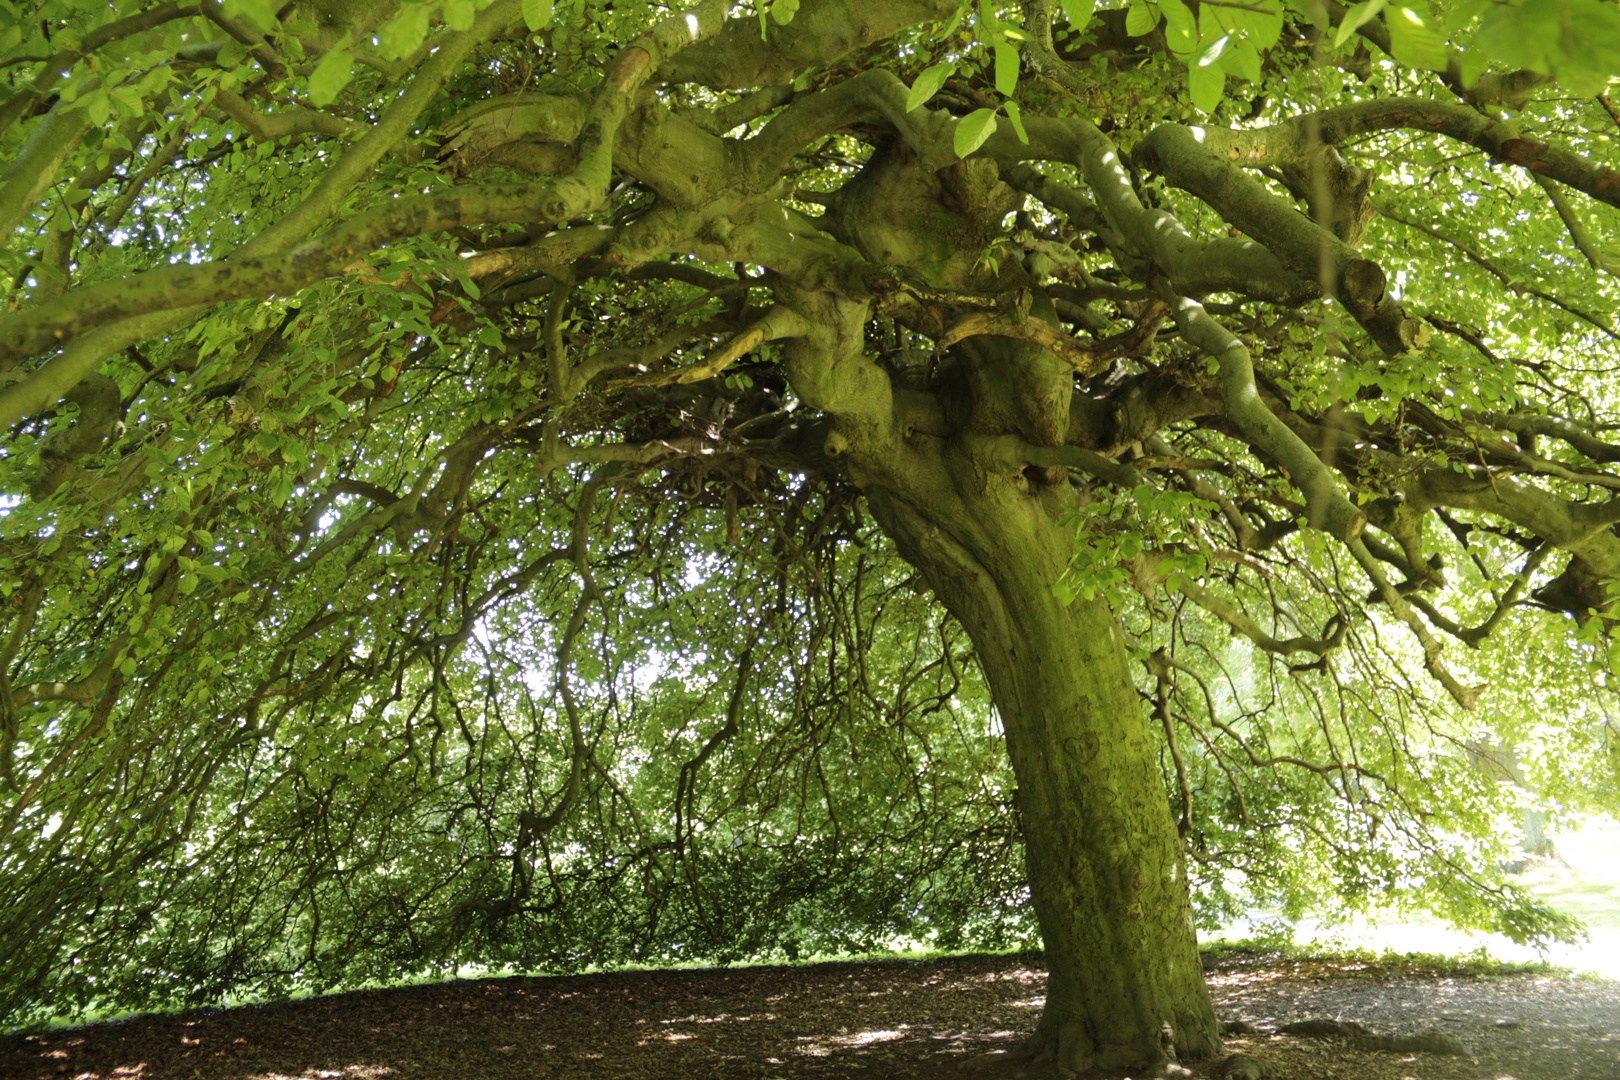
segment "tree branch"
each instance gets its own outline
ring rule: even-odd
[[[1489,155],[1583,192],[1601,202],[1620,208],[1620,172],[1563,149],[1520,135],[1515,125],[1489,117],[1468,106],[1426,98],[1379,98],[1297,117],[1281,125],[1240,131],[1214,126],[1201,127],[1201,143],[1213,154],[1247,168],[1305,162],[1316,144],[1338,145],[1355,136],[1372,132],[1402,129],[1435,132],[1484,151]]]

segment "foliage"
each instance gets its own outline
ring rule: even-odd
[[[12,1023],[89,1005],[132,1007],[395,978],[469,964],[531,968],[824,953],[920,938],[944,949],[1030,940],[1015,788],[979,650],[867,509],[905,439],[952,447],[1047,505],[1073,556],[1040,584],[1064,603],[1108,602],[1123,622],[1204,924],[1259,898],[1290,914],[1407,903],[1532,941],[1573,929],[1502,880],[1503,832],[1521,800],[1498,759],[1512,753],[1527,797],[1563,810],[1617,807],[1613,583],[1620,578],[1615,372],[1620,360],[1620,112],[1602,91],[1620,70],[1620,8],[1604,0],[1219,4],[772,0],[743,5],[566,0],[153,4],[0,0],[0,285],[0,488],[0,1013]],[[969,195],[982,166],[1019,193],[987,244],[876,253],[861,247],[862,171],[897,144]],[[1064,361],[1062,407],[972,368],[979,340],[1033,341]]]

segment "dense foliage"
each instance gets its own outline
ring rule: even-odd
[[[91,1005],[142,1006],[452,970],[801,955],[919,938],[947,948],[1031,939],[1022,842],[1031,831],[1002,742],[1010,699],[984,666],[986,646],[905,514],[905,447],[934,446],[969,489],[1043,508],[1067,565],[1030,564],[1056,604],[1107,606],[1120,621],[1199,913],[1207,926],[1257,899],[1288,912],[1411,903],[1528,940],[1569,931],[1498,872],[1519,807],[1614,808],[1620,771],[1609,628],[1620,555],[1619,456],[1620,110],[1603,92],[1620,67],[1620,9],[1613,1],[1148,3],[775,0],[768,4],[479,0],[150,3],[0,0],[0,288],[0,424],[0,966],[0,1016],[14,1023]],[[934,183],[927,205],[893,175]]]

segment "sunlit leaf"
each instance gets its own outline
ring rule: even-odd
[[[1017,136],[1023,144],[1028,145],[1030,140],[1023,123],[1020,109],[1016,101],[1009,100],[1004,103],[1005,110]]]
[[[1195,60],[1195,66],[1206,67],[1217,63],[1226,52],[1231,40],[1229,36],[1221,36],[1202,50]]]
[[[526,26],[532,31],[539,31],[550,25],[553,17],[553,0],[522,0],[522,13]]]
[[[920,73],[909,92],[906,105],[908,112],[917,108],[933,98],[943,84],[954,72],[955,66],[950,63],[942,63],[931,66]]]
[[[1212,112],[1220,102],[1224,92],[1225,74],[1219,67],[1194,64],[1188,70],[1188,83],[1189,95],[1195,107],[1206,113]]]
[[[1350,8],[1343,17],[1333,41],[1334,48],[1342,47],[1355,33],[1359,28],[1377,16],[1384,8],[1386,0],[1363,0]]]
[[[1198,41],[1196,21],[1189,7],[1181,0],[1159,0],[1159,9],[1166,19],[1165,32],[1166,42],[1172,51],[1185,54],[1194,51]]]
[[[1246,41],[1240,41],[1229,46],[1222,54],[1219,61],[1222,70],[1233,76],[1258,84],[1262,78],[1262,66],[1260,57],[1254,46]]]
[[[965,158],[978,149],[996,131],[997,119],[995,109],[981,108],[970,113],[957,123],[952,143],[959,158]]]
[[[353,56],[346,47],[334,47],[325,54],[309,77],[309,96],[312,103],[318,106],[330,105],[353,78]]]
[[[415,4],[406,6],[384,26],[379,35],[381,54],[387,59],[399,59],[415,51],[426,37],[432,12],[428,4]]]
[[[1147,35],[1158,25],[1159,15],[1156,8],[1144,0],[1132,0],[1127,12],[1126,30],[1129,35],[1134,37]]]
[[[1431,70],[1444,70],[1447,62],[1447,43],[1435,27],[1431,17],[1411,7],[1390,7],[1386,13],[1386,22],[1390,30],[1391,48],[1396,59],[1413,67]]]
[[[1017,48],[1008,44],[998,43],[994,46],[995,66],[995,82],[997,91],[1005,97],[1011,97],[1016,90],[1019,74],[1020,60]]]
[[[1062,9],[1064,16],[1070,27],[1076,33],[1083,31],[1089,23],[1094,13],[1096,6],[1096,0],[1062,0]]]

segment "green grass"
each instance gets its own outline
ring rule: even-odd
[[[1589,829],[1577,834],[1554,838],[1554,843],[1567,865],[1540,863],[1523,874],[1523,882],[1538,898],[1560,911],[1580,919],[1596,937],[1610,933],[1620,934],[1620,828]]]
[[[1483,978],[1552,973],[1561,969],[1544,961],[1504,961],[1481,951],[1459,954],[1439,954],[1423,952],[1400,952],[1363,947],[1339,946],[1324,942],[1280,943],[1270,937],[1252,940],[1221,941],[1200,949],[1207,966],[1235,962],[1249,962],[1260,965],[1287,963],[1321,963],[1332,967],[1375,970],[1384,975],[1433,978],[1440,977],[1464,977]]]

